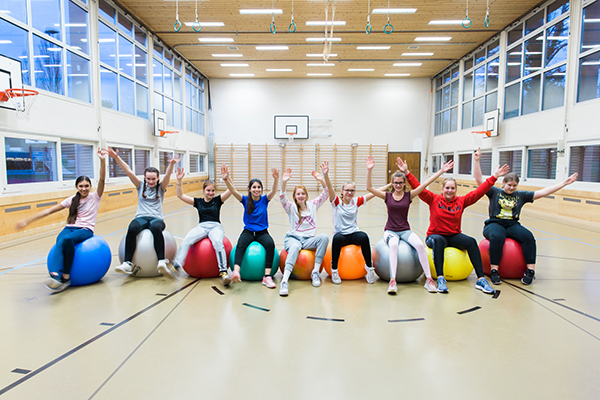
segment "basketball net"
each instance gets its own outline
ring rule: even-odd
[[[14,107],[17,112],[17,118],[24,120],[29,120],[30,116],[31,109],[39,93],[37,91],[23,88],[18,89],[8,89],[3,92],[0,100],[7,102]]]
[[[169,141],[169,145],[172,147],[175,147],[176,145],[178,131],[162,131],[161,129],[160,133],[160,137],[167,137]]]
[[[297,134],[294,132],[287,132],[288,137],[288,141],[289,143],[293,143],[294,139],[294,136]]]
[[[474,142],[474,148],[478,148],[482,147],[484,137],[485,138],[487,138],[491,136],[491,131],[472,131],[473,138]]]

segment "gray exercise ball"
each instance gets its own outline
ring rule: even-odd
[[[407,243],[401,240],[398,247],[398,260],[396,276],[396,281],[402,283],[412,282],[419,278],[423,272],[422,268],[420,264],[416,250]],[[374,247],[373,254],[374,267],[377,274],[382,280],[390,281],[389,251],[389,247],[382,238]]]
[[[161,275],[157,269],[158,258],[154,249],[154,240],[152,232],[148,229],[143,229],[137,236],[136,243],[136,249],[133,256],[132,263],[141,268],[133,275],[137,277],[155,277]],[[165,248],[165,258],[172,262],[177,252],[177,244],[172,234],[165,229],[162,233],[164,238]],[[122,239],[119,246],[119,258],[121,264],[123,262],[125,253],[125,244],[126,234]]]

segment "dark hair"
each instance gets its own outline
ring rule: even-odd
[[[517,174],[515,173],[508,173],[504,176],[503,181],[504,183],[511,182],[516,182],[518,185],[519,181],[519,178]]]
[[[248,185],[248,189],[249,189],[248,193],[247,202],[247,209],[248,215],[252,215],[254,208],[254,203],[250,189],[254,183],[258,183],[261,187],[262,190],[263,186],[263,185],[260,179],[253,178],[255,179],[251,179]]]
[[[67,224],[73,224],[76,222],[77,216],[78,207],[80,202],[81,196],[78,190],[77,192],[72,200],[71,204],[69,208],[69,214],[67,220]],[[87,181],[91,185],[91,181],[89,177],[85,176],[80,176],[76,179],[75,184],[76,189],[79,183],[83,181]]]
[[[395,191],[394,184],[393,186],[393,181],[395,177],[401,178],[403,179],[405,184],[404,188],[404,192],[408,192],[406,183],[406,178],[405,174],[400,171],[396,171],[392,176],[392,184],[391,193],[394,193]]]
[[[158,196],[158,188],[160,184],[160,180],[159,177],[160,177],[158,168],[152,167],[147,167],[144,171],[144,181],[143,179],[144,184],[142,192],[142,197],[146,200],[146,196],[145,192],[146,188],[146,183],[145,176],[146,178],[146,173],[150,172],[151,173],[156,173],[158,179],[155,188],[156,192],[156,196]]]
[[[214,188],[215,184],[211,179],[206,179],[203,184],[203,190],[208,186],[212,185]]]

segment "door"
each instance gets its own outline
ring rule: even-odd
[[[391,178],[392,174],[398,170],[396,164],[396,160],[398,156],[407,163],[410,172],[420,181],[421,152],[388,152],[388,178],[387,182],[391,182]]]

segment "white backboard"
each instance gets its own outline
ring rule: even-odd
[[[15,60],[11,58],[0,55],[0,91],[4,91],[5,89],[18,88],[22,88],[22,80],[21,63],[19,60]],[[14,105],[9,102],[0,101],[0,107],[15,110]]]
[[[294,133],[293,139],[309,139],[309,116],[305,115],[276,115],[274,118],[274,139],[289,139],[291,133]]]

